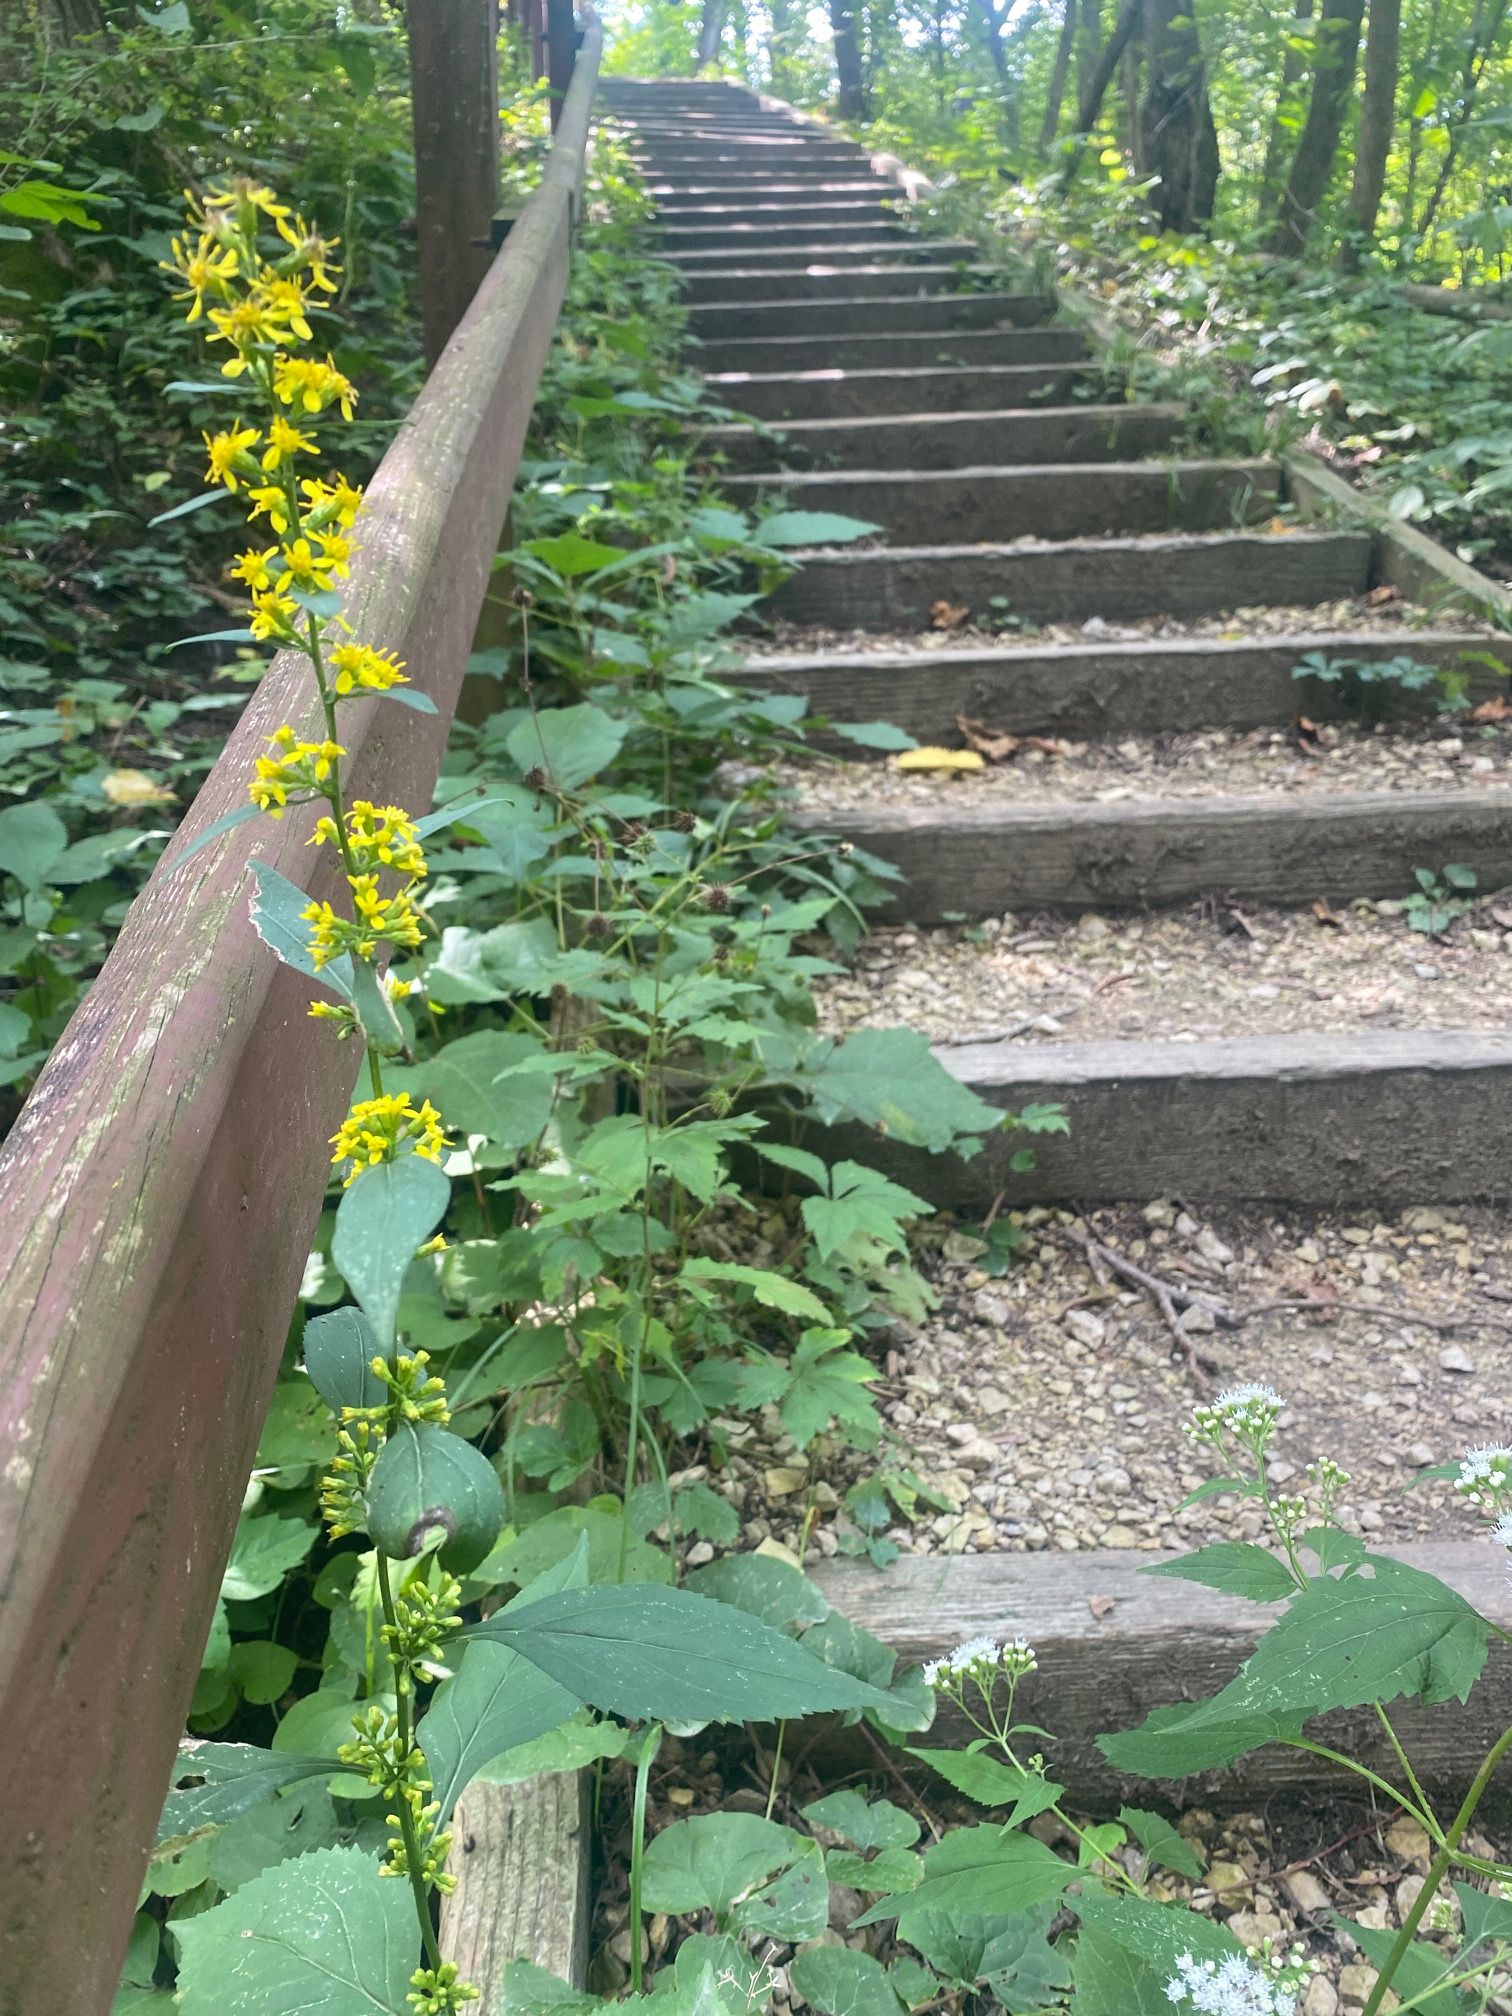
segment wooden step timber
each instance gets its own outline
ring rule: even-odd
[[[914,244],[906,224],[879,205],[848,206],[835,219],[815,218],[776,226],[736,216],[721,224],[667,225],[660,230],[660,255],[680,261],[695,253],[723,254],[731,265],[739,266],[781,250],[806,249],[849,253],[859,264],[864,253],[872,256],[893,246]]]
[[[805,277],[815,267],[838,276],[854,268],[870,272],[885,269],[906,288],[913,284],[912,266],[923,265],[957,274],[959,267],[977,256],[970,242],[922,239],[883,219],[879,229],[894,235],[857,240],[848,232],[827,243],[821,239],[766,247],[728,238],[713,246],[686,249],[663,243],[657,254],[689,278],[713,282],[739,276],[781,281],[786,293],[794,277]]]
[[[701,340],[691,361],[714,373],[745,371],[764,376],[813,371],[928,368],[1064,364],[1086,359],[1087,341],[1080,331],[1057,325],[985,331],[942,331],[760,336],[749,338],[712,335]]]
[[[1161,615],[1180,617],[1217,614],[1241,604],[1308,605],[1356,596],[1370,584],[1372,535],[1354,531],[1308,532],[1278,536],[1255,533],[1183,534],[1141,539],[1047,542],[1038,545],[928,546],[795,553],[799,570],[762,603],[763,612],[790,622],[846,629],[914,631],[929,627],[932,607],[941,601],[981,613],[999,596],[1008,610],[1029,622],[1082,621],[1095,614],[1111,621]]]
[[[702,176],[692,179],[679,178],[670,183],[648,175],[646,185],[660,215],[734,207],[744,214],[804,215],[837,202],[844,203],[860,199],[906,206],[901,190],[864,171],[858,176],[789,183],[765,179],[755,184],[749,176]]]
[[[1512,1098],[1512,1031],[1355,1031],[1178,1042],[1151,1041],[941,1046],[936,1055],[951,1073],[991,1104],[1014,1112],[1041,1100],[1063,1103],[1071,1126],[1067,1136],[992,1134],[971,1162],[868,1135],[871,1162],[939,1208],[979,1214],[1004,1190],[1015,1206],[1049,1202],[1144,1201],[1175,1196],[1321,1207],[1505,1200],[1512,1196],[1512,1159],[1506,1154],[1505,1115]],[[838,1128],[804,1141],[830,1159],[863,1152],[862,1130]],[[1036,1152],[1033,1171],[1013,1171],[1011,1157],[1026,1144]]]
[[[1258,460],[1182,460],[1166,462],[1110,462],[966,467],[900,471],[848,471],[803,475],[780,474],[722,479],[721,488],[735,503],[756,503],[777,493],[794,509],[834,511],[879,525],[890,538],[900,541],[966,541],[985,534],[996,540],[1033,536],[1061,540],[1115,533],[1222,530],[1275,513],[1282,478],[1277,463]]]
[[[939,366],[894,371],[829,369],[787,374],[735,372],[707,374],[704,382],[712,398],[775,427],[784,422],[912,415],[930,412],[1011,411],[1030,399],[1065,405],[1076,389],[1099,390],[1099,367],[1083,364],[1053,365]]]
[[[1093,739],[1286,724],[1299,711],[1318,721],[1352,718],[1338,686],[1293,678],[1293,668],[1309,653],[1375,660],[1407,653],[1421,662],[1455,667],[1468,650],[1496,656],[1512,673],[1512,638],[1470,636],[1457,631],[1360,633],[1304,630],[1267,639],[1180,638],[1063,646],[773,655],[742,662],[733,676],[762,690],[803,694],[814,712],[844,721],[888,720],[924,742],[953,741],[955,719],[962,714],[988,721],[997,731]],[[1389,719],[1422,716],[1437,708],[1437,696],[1381,687]],[[1484,665],[1465,665],[1471,701],[1505,690],[1505,678]],[[855,759],[855,745],[835,737],[833,745]]]
[[[955,296],[964,274],[961,265],[915,260],[890,248],[881,256],[874,251],[865,265],[848,266],[829,260],[820,248],[802,266],[692,269],[685,261],[675,262],[685,291],[695,310],[704,304],[738,315],[740,304],[749,301],[762,304],[765,313],[775,297],[790,307],[838,302],[849,310],[879,299],[887,301],[890,321],[899,296],[912,301]]]
[[[1044,295],[960,291],[932,295],[916,294],[900,283],[893,294],[867,298],[851,295],[825,300],[796,299],[778,294],[746,300],[697,302],[689,311],[691,333],[701,340],[724,337],[746,341],[760,337],[841,336],[884,332],[889,335],[1028,327],[1048,321],[1054,307]]]
[[[546,1773],[510,1786],[475,1778],[461,1797],[452,1822],[448,1870],[456,1880],[455,1890],[441,1897],[439,1935],[443,1955],[480,1991],[474,2016],[509,2016],[519,1999],[506,1991],[505,1976],[512,1962],[524,1959],[580,1989],[586,1989],[593,1911],[590,1883],[594,1847],[587,1772]]]
[[[825,468],[879,471],[951,471],[971,457],[1003,465],[1051,462],[1061,464],[1133,459],[1165,453],[1186,421],[1183,407],[1170,404],[1084,404],[1001,410],[876,416],[848,421],[798,422],[773,433],[733,423],[709,427],[701,437],[705,452],[720,452],[731,470],[754,473]]]
[[[976,919],[1010,911],[1154,908],[1221,894],[1275,904],[1399,896],[1412,887],[1415,868],[1464,862],[1486,890],[1512,884],[1512,789],[1491,787],[1438,790],[1273,792],[1228,796],[1018,803],[1000,794],[972,799],[969,784],[931,804],[880,800],[873,809],[796,811],[801,823],[835,833],[895,865],[904,883],[878,914],[889,920],[931,925],[953,917]]]
[[[640,154],[639,164],[646,179],[693,183],[711,173],[729,177],[745,177],[748,187],[763,180],[833,181],[840,174],[856,175],[867,171],[867,157],[862,154],[810,147],[797,143],[755,143],[743,149],[728,145]]]
[[[777,234],[839,229],[850,223],[869,226],[879,223],[907,228],[908,209],[890,202],[884,185],[868,189],[863,185],[850,195],[816,197],[804,203],[740,202],[732,198],[700,200],[681,205],[658,203],[656,223],[665,236],[690,237],[696,230],[744,229],[777,239]]]
[[[838,1613],[884,1640],[906,1665],[938,1658],[969,1638],[1028,1639],[1039,1665],[1018,1697],[1020,1715],[1055,1732],[1046,1748],[1048,1774],[1067,1787],[1073,1808],[1112,1813],[1124,1799],[1224,1808],[1351,1786],[1358,1797],[1359,1780],[1316,1755],[1275,1744],[1254,1751],[1224,1770],[1158,1783],[1115,1778],[1096,1747],[1096,1736],[1135,1727],[1155,1708],[1212,1695],[1234,1677],[1276,1609],[1144,1570],[1172,1558],[1171,1550],[993,1551],[954,1555],[906,1554],[881,1572],[863,1559],[819,1559],[809,1571]],[[1450,1801],[1462,1797],[1480,1761],[1512,1719],[1512,1654],[1498,1645],[1467,1704],[1393,1703],[1390,1717],[1423,1783]],[[1377,1549],[1445,1582],[1503,1628],[1512,1627],[1512,1599],[1500,1550],[1474,1538]],[[1400,1771],[1374,1710],[1369,1705],[1309,1722],[1306,1737],[1393,1779]],[[831,1772],[875,1770],[876,1759],[863,1731],[836,1727],[808,1749]],[[944,1699],[927,1744],[959,1745],[975,1732]],[[898,1766],[918,1771],[921,1789],[938,1794],[940,1779],[897,1751]],[[1169,1423],[1174,1462],[1180,1427]]]

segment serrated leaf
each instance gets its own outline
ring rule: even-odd
[[[628,723],[615,719],[589,702],[571,707],[538,711],[517,723],[506,738],[505,747],[523,775],[537,768],[544,770],[552,786],[561,793],[574,791],[604,770],[618,753],[628,732]]]
[[[278,1589],[289,1570],[307,1556],[317,1536],[317,1528],[303,1519],[273,1515],[244,1516],[239,1520],[221,1587],[222,1599],[230,1601],[249,1601]]]
[[[1462,2000],[1452,1987],[1437,1986],[1456,1975],[1452,1954],[1426,1942],[1414,1939],[1401,1954],[1392,1980],[1393,1993],[1410,2004],[1418,2016],[1464,2016]],[[1363,1926],[1338,1914],[1330,1914],[1332,1924],[1356,1942],[1374,1968],[1380,1971],[1395,1948],[1395,1929]]]
[[[514,1152],[534,1142],[542,1133],[553,1111],[554,1088],[548,1076],[515,1070],[523,1060],[543,1055],[545,1045],[532,1035],[496,1030],[479,1030],[448,1043],[418,1064],[386,1073],[387,1089],[432,1099],[450,1135],[458,1139],[485,1136],[484,1145],[474,1153],[478,1167],[500,1167],[513,1160]]]
[[[1054,1805],[1064,1788],[1036,1772],[1032,1772],[981,1751],[962,1751],[912,1747],[908,1753],[927,1763],[961,1793],[986,1808],[1010,1808],[1004,1825],[1017,1826]]]
[[[511,1644],[590,1706],[631,1719],[683,1722],[780,1719],[831,1709],[888,1708],[887,1696],[821,1663],[797,1643],[743,1613],[685,1590],[619,1585],[557,1595],[513,1613],[498,1613],[468,1634]]]
[[[1141,1572],[1151,1575],[1187,1581],[1260,1602],[1281,1602],[1296,1592],[1297,1584],[1284,1560],[1253,1543],[1221,1541],[1155,1564]]]
[[[752,536],[757,544],[780,549],[848,544],[877,533],[883,528],[873,523],[838,513],[801,510],[785,510],[774,513],[758,522]]]
[[[928,1911],[1014,1913],[1061,1894],[1078,1872],[1028,1833],[1005,1831],[995,1824],[954,1829],[925,1854],[925,1877],[910,1894],[883,1899],[855,1921],[854,1928]],[[905,1923],[899,1922],[899,1936],[909,1938]]]
[[[683,1284],[725,1283],[747,1287],[760,1304],[820,1325],[828,1322],[828,1312],[818,1297],[801,1283],[771,1271],[736,1263],[719,1262],[699,1255],[685,1263],[679,1278]]]
[[[178,1922],[176,1930],[181,1952],[177,2002],[183,2016],[397,2016],[403,2016],[417,1949],[413,1905],[406,1884],[384,1880],[375,1857],[356,1847],[323,1848],[265,1871],[208,1912]]]
[[[907,1028],[857,1029],[843,1038],[826,1038],[814,1045],[805,1059],[799,1086],[822,1122],[854,1118],[901,1142],[938,1151],[999,1128],[1005,1117],[947,1071],[921,1033]]]
[[[1194,1880],[1203,1873],[1204,1861],[1196,1845],[1184,1838],[1171,1823],[1158,1813],[1126,1806],[1120,1809],[1118,1819],[1143,1849],[1151,1864],[1165,1867]]]

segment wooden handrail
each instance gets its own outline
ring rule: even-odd
[[[0,1805],[0,2013],[31,2016],[44,2007],[89,2016],[109,2010],[148,1853],[326,1184],[328,1141],[345,1110],[359,1057],[306,1015],[310,985],[276,961],[248,924],[249,860],[260,857],[320,897],[334,893],[329,864],[308,849],[312,812],[240,826],[183,861],[196,835],[244,800],[254,757],[284,720],[305,736],[319,728],[304,660],[287,653],[275,659],[26,1103],[0,1158],[0,1722],[7,1748]],[[430,798],[568,273],[570,239],[601,49],[600,29],[590,21],[546,171],[377,471],[362,516],[346,609],[362,639],[399,652],[435,718],[375,700],[342,712],[351,794],[423,809]]]

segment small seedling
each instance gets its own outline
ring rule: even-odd
[[[1337,688],[1345,707],[1367,720],[1379,720],[1388,710],[1392,693],[1414,694],[1438,690],[1440,708],[1446,712],[1464,706],[1466,681],[1463,673],[1423,663],[1404,653],[1385,659],[1351,659],[1317,651],[1305,654],[1293,669],[1292,678]]]
[[[1428,935],[1439,935],[1461,916],[1473,908],[1478,876],[1466,864],[1446,864],[1439,875],[1425,868],[1414,869],[1414,877],[1419,887],[1404,899],[1402,912],[1409,929]]]

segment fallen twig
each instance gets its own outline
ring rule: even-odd
[[[1061,1236],[1081,1250],[1096,1278],[1100,1263],[1112,1272],[1140,1287],[1154,1302],[1170,1334],[1188,1363],[1194,1378],[1204,1391],[1210,1387],[1213,1367],[1181,1325],[1176,1305],[1178,1301],[1185,1307],[1196,1305],[1211,1309],[1216,1321],[1217,1313],[1207,1298],[1169,1283],[1139,1267],[1106,1243],[1065,1227]]]

